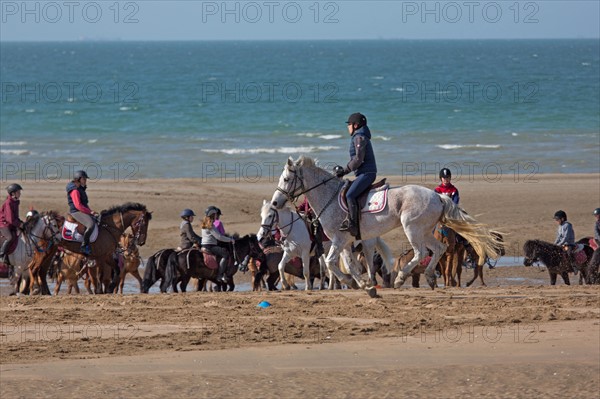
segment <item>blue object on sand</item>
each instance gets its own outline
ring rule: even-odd
[[[260,302],[257,306],[257,307],[264,308],[270,307],[271,305],[270,303],[266,301],[264,301]]]

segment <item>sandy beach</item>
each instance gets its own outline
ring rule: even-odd
[[[488,287],[426,289],[380,289],[381,298],[371,299],[362,291],[192,293],[159,295],[129,295],[34,297],[0,297],[0,397],[166,397],[323,397],[346,398],[449,397],[471,395],[485,398],[530,396],[597,398],[600,384],[600,290],[598,286],[566,286],[561,282],[550,288],[548,273],[539,268],[518,266],[484,270]],[[566,210],[578,238],[593,235],[593,209],[599,206],[600,180],[597,174],[567,175],[503,176],[496,182],[480,178],[455,182],[461,193],[461,204],[470,214],[505,235],[508,259],[522,256],[521,249],[526,239],[554,240],[556,225],[551,216],[558,209]],[[89,182],[90,206],[96,211],[129,201],[144,203],[153,212],[148,241],[140,251],[145,258],[159,249],[178,245],[179,211],[190,207],[200,214],[208,205],[216,205],[223,210],[222,220],[228,232],[256,233],[260,225],[259,210],[263,199],[270,199],[277,181],[237,182],[232,178],[226,181],[194,179]],[[39,210],[66,211],[65,182],[23,182],[22,213],[32,205]],[[397,256],[407,246],[400,230],[383,236]],[[394,185],[414,183],[434,188],[436,180],[397,176],[388,180]],[[264,299],[273,305],[265,310],[255,306]],[[249,277],[236,275],[241,283]]]

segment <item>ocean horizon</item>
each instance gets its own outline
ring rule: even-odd
[[[282,168],[288,156],[310,155],[328,166],[347,163],[349,140],[344,121],[351,112],[362,112],[368,117],[380,175],[428,174],[446,165],[459,174],[474,173],[486,175],[561,173],[600,173],[600,39],[451,40],[387,39],[382,40],[204,41],[160,41],[0,42],[1,102],[0,134],[1,176],[4,181],[36,176],[42,179],[67,178],[69,171],[81,166],[98,178],[145,178],[216,177],[223,174],[253,176]]]

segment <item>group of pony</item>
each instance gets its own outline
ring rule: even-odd
[[[197,247],[181,251],[171,248],[162,249],[148,258],[143,280],[137,271],[140,259],[137,247],[145,244],[151,214],[143,204],[129,203],[101,212],[98,238],[92,245],[92,253],[84,257],[80,252],[80,243],[65,241],[60,232],[64,218],[53,211],[33,215],[27,222],[26,233],[21,235],[19,244],[9,260],[16,266],[15,275],[26,281],[31,293],[50,294],[45,276],[55,263],[56,293],[64,279],[78,292],[77,280],[85,275],[87,292],[122,292],[126,273],[131,273],[139,283],[141,292],[146,293],[160,279],[160,291],[185,292],[191,279],[198,279],[196,290],[205,290],[208,282],[213,282],[217,291],[231,291],[235,288],[234,277],[238,270],[253,270],[253,289],[264,287],[274,291],[280,281],[283,289],[289,289],[293,284],[289,276],[295,276],[305,280],[305,290],[313,290],[315,277],[321,280],[320,288],[333,289],[344,285],[365,290],[372,298],[377,296],[376,272],[383,276],[384,286],[401,287],[410,275],[416,288],[423,273],[431,290],[437,286],[436,271],[443,276],[445,287],[460,286],[462,265],[467,255],[475,264],[473,279],[466,283],[468,287],[479,277],[483,286],[483,264],[504,255],[502,236],[476,220],[448,198],[422,186],[411,185],[377,188],[386,190],[386,206],[375,213],[362,209],[360,220],[360,242],[346,231],[338,230],[347,213],[337,204],[345,181],[320,167],[312,158],[301,156],[298,160],[288,159],[271,200],[263,202],[261,210],[261,226],[258,233],[235,238],[233,243],[223,243],[232,255],[226,274],[229,283],[217,282],[217,262]],[[529,240],[524,245],[525,265],[541,262],[547,267],[553,285],[559,273],[569,285],[568,272],[581,271],[580,283],[599,283],[598,268],[600,253],[582,242],[577,249],[579,255],[567,254],[559,247],[537,240]],[[324,243],[325,254],[317,254],[311,234],[311,221],[291,208],[301,196],[305,196],[329,240]],[[381,236],[398,227],[403,228],[409,247],[396,261],[390,249]],[[454,238],[458,233],[470,244],[466,247]],[[281,237],[276,241],[272,233],[277,230]],[[60,247],[61,256],[55,256]],[[361,278],[365,271],[368,279]]]

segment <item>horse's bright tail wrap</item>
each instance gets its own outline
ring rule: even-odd
[[[443,211],[440,222],[462,236],[471,244],[478,255],[480,265],[485,264],[486,257],[497,259],[500,255],[503,244],[489,229],[485,224],[478,222],[452,201],[448,196],[440,195],[440,199],[443,204]]]

